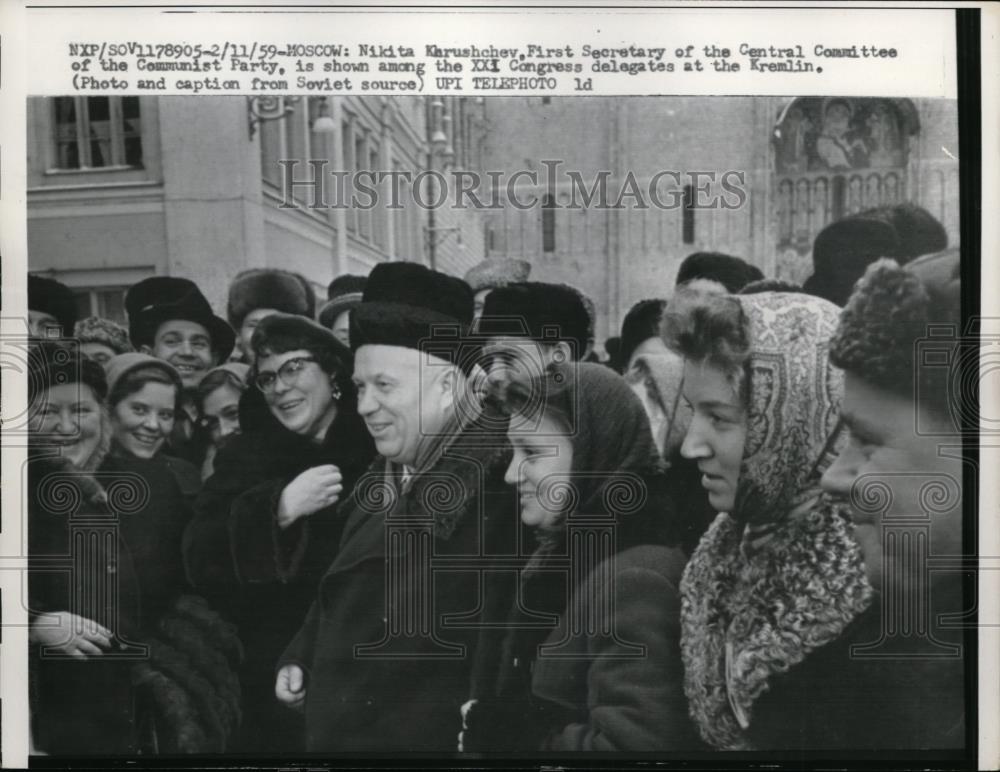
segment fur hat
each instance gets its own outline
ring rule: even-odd
[[[897,240],[897,248],[893,253],[882,256],[893,257],[902,265],[919,256],[944,251],[948,245],[948,237],[943,225],[926,210],[912,203],[907,202],[875,208],[861,213],[859,217],[883,219],[895,229]]]
[[[405,347],[426,350],[442,358],[456,363],[473,317],[473,292],[464,281],[409,261],[377,264],[369,276],[361,302],[352,310],[350,326],[350,341],[353,352],[367,344]]]
[[[49,314],[56,319],[62,328],[64,337],[71,337],[77,318],[76,302],[72,291],[65,285],[53,279],[33,274],[28,274],[28,309]]]
[[[701,278],[716,281],[723,285],[729,293],[734,294],[747,284],[753,281],[764,278],[763,273],[756,267],[737,257],[715,252],[697,252],[686,257],[679,267],[675,285],[678,286],[691,280]]]
[[[150,277],[132,286],[125,296],[125,307],[128,315],[130,340],[137,349],[144,345],[152,346],[157,329],[164,322],[177,319],[193,321],[205,327],[210,335],[212,347],[220,361],[227,360],[235,344],[235,333],[227,322],[214,314],[208,301],[194,282],[180,277]]]
[[[590,319],[580,293],[567,285],[532,282],[522,282],[495,289],[486,297],[482,317],[479,321],[477,332],[484,337],[507,336],[530,338],[540,342],[571,342],[575,347],[574,358],[582,357],[587,347],[590,334]]]
[[[319,321],[321,325],[330,329],[341,313],[352,309],[361,302],[367,281],[367,277],[349,274],[338,277],[331,282],[328,288],[328,302],[324,305],[319,314]]]
[[[803,286],[807,293],[823,298],[840,306],[844,305],[857,279],[861,277],[867,266],[880,257],[894,257],[899,251],[899,240],[896,230],[887,217],[871,212],[848,217],[829,224],[818,235],[813,246],[814,273],[805,282]]]
[[[109,347],[117,354],[127,353],[134,350],[128,336],[128,332],[125,327],[111,320],[99,317],[93,316],[76,322],[74,337],[81,343],[98,343]]]
[[[934,255],[924,256],[902,267],[893,259],[880,259],[871,265],[849,298],[831,343],[830,358],[836,366],[860,376],[868,383],[921,403],[940,412],[947,411],[949,398],[954,392],[950,384],[956,373],[954,358],[961,333],[960,272],[960,253],[956,248]],[[922,350],[918,342],[925,339],[941,361],[923,363],[918,357]],[[954,333],[932,339],[930,325],[951,325]]]
[[[227,318],[232,327],[238,331],[248,313],[259,308],[271,308],[281,312],[303,316],[311,319],[315,318],[316,296],[311,284],[299,274],[279,269],[249,269],[237,274],[230,286],[227,307]]]
[[[469,285],[474,294],[485,289],[493,289],[506,286],[513,283],[526,282],[531,272],[531,265],[528,261],[506,258],[487,258],[472,268],[465,274],[464,279]]]

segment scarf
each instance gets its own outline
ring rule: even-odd
[[[582,578],[578,566],[567,573],[564,562],[567,554],[567,529],[577,523],[584,526],[614,524],[614,553],[642,544],[666,542],[665,533],[671,513],[664,500],[662,465],[642,402],[621,376],[599,364],[579,363],[552,370],[568,386],[547,400],[573,421],[571,431],[573,454],[570,477],[566,486],[569,510],[557,527],[537,534],[540,542],[520,575],[522,607],[516,605],[509,620],[509,627],[523,630],[508,640],[506,662],[517,656],[529,661],[537,655],[537,647],[548,637],[552,627],[539,625],[539,613],[552,615],[553,620],[565,610],[569,596],[568,577]],[[523,629],[530,623],[535,629]]]
[[[871,588],[865,578],[860,550],[842,513],[819,496],[818,479],[835,456],[838,442],[837,423],[843,388],[843,375],[828,362],[827,350],[838,320],[838,309],[826,301],[799,294],[765,293],[737,297],[747,322],[751,346],[746,440],[733,513],[720,513],[694,552],[682,578],[682,653],[690,712],[704,740],[719,749],[751,749],[749,735],[754,700],[768,687],[768,679],[802,661],[813,650],[835,639],[871,601]]]

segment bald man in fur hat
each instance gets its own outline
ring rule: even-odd
[[[451,754],[461,727],[459,707],[468,697],[477,631],[469,624],[445,626],[448,617],[474,621],[489,574],[478,554],[516,554],[518,514],[513,492],[502,481],[509,460],[505,418],[473,397],[467,376],[479,352],[467,343],[473,312],[473,294],[465,282],[413,263],[396,262],[377,265],[369,276],[361,302],[350,313],[350,342],[355,354],[354,379],[358,392],[358,409],[380,454],[343,506],[346,521],[340,548],[319,587],[319,593],[301,630],[283,656],[274,688],[278,699],[291,708],[305,710],[308,752],[428,753]],[[463,570],[432,572],[437,559],[462,556]]]

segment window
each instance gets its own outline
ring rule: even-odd
[[[383,209],[379,198],[382,194],[377,185],[375,179],[365,181],[376,191],[375,207],[367,212],[368,217],[371,218],[372,226],[372,239],[375,244],[380,247],[384,247],[384,240]],[[375,173],[380,172],[379,151],[377,147],[373,147],[370,151],[369,156],[369,170]]]
[[[127,320],[125,312],[124,299],[129,286],[120,287],[72,288],[76,303],[78,318],[82,319],[91,316],[96,316],[114,321],[127,327]]]
[[[293,101],[280,96],[278,113],[289,107],[293,110],[287,118],[260,122],[258,129],[260,133],[262,179],[276,186],[280,186],[284,178],[284,171],[278,161],[284,159],[295,159],[300,162],[294,166],[294,179],[301,180],[310,179],[315,173],[308,161],[328,158],[326,142],[324,136],[313,131],[312,127],[320,112],[323,97],[310,97]],[[316,189],[310,186],[296,186],[294,190],[295,197],[309,204],[314,204]]]
[[[695,213],[694,186],[690,185],[685,185],[683,189],[682,232],[682,240],[684,244],[695,244],[695,224],[694,215]]]
[[[548,253],[555,252],[556,243],[555,222],[555,197],[550,193],[543,196],[542,211],[542,232],[543,252]]]
[[[143,168],[143,152],[139,97],[111,97],[58,97],[52,100],[52,118],[54,145],[53,159],[56,169],[69,170],[120,168]]]
[[[355,174],[365,168],[368,155],[366,151],[367,143],[367,137],[363,134],[355,137],[354,146],[354,156],[355,166],[352,168]],[[359,232],[362,237],[368,238],[370,233],[371,215],[371,209],[365,210],[357,207],[353,208]]]

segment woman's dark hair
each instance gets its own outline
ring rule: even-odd
[[[231,387],[239,393],[242,393],[246,388],[246,384],[235,374],[227,370],[217,368],[206,375],[198,385],[196,392],[196,397],[199,409],[203,403],[214,391],[225,386]]]
[[[140,366],[122,375],[114,385],[108,397],[108,404],[112,408],[125,398],[139,391],[148,383],[159,383],[173,387],[175,391],[175,411],[179,409],[182,389],[177,379],[171,376],[164,368],[152,364]]]
[[[637,347],[647,339],[659,336],[661,320],[666,301],[661,299],[645,299],[633,305],[624,318],[621,329],[621,342],[617,360],[620,364],[620,370],[624,371]]]
[[[734,388],[746,400],[746,391],[749,381],[745,369],[750,356],[749,324],[739,302],[733,296],[701,293],[688,289],[683,289],[677,292],[663,313],[661,334],[667,347],[682,357],[697,362],[704,362],[719,368],[726,374]]]
[[[303,317],[284,314],[273,314],[261,320],[251,339],[250,345],[258,363],[263,357],[299,350],[306,350],[315,358],[317,363],[324,372],[331,376],[341,393],[341,402],[354,400],[355,391],[351,377],[353,372],[353,357],[351,351],[334,337],[331,331]],[[251,383],[257,372],[256,364],[247,378]]]

